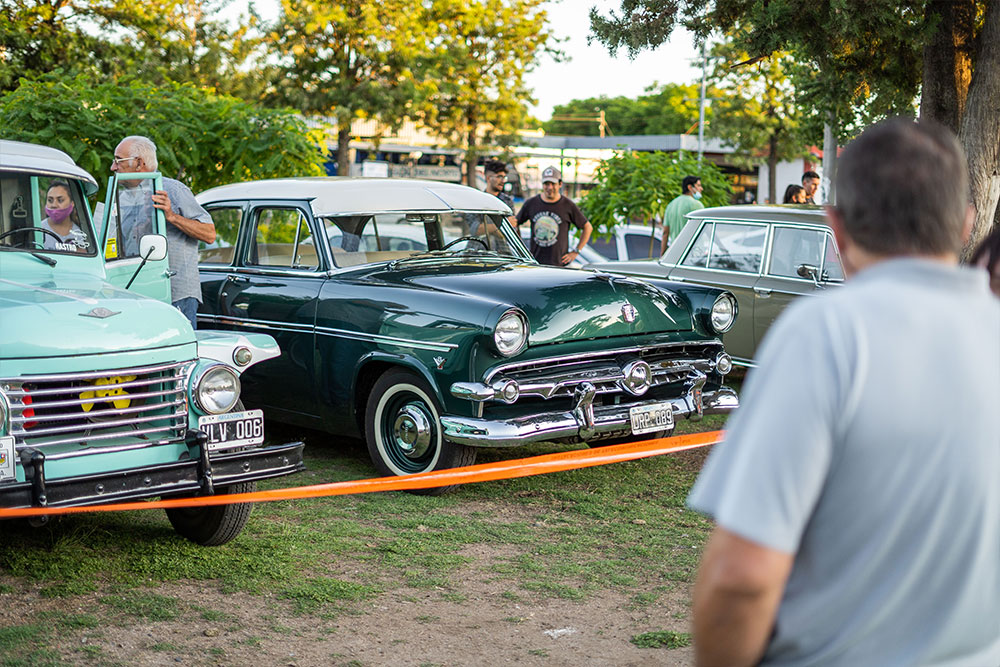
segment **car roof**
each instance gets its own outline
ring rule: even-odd
[[[685,216],[689,219],[725,219],[758,222],[769,222],[774,223],[791,222],[829,226],[823,207],[811,205],[733,205],[698,209]]]
[[[272,179],[232,184],[213,188],[199,194],[197,198],[200,204],[231,200],[310,200],[315,216],[334,215],[367,214],[386,212],[436,212],[456,210],[465,211],[492,212],[509,215],[511,210],[496,197],[466,186],[447,182],[405,179],[327,177],[305,177],[301,178]]]
[[[60,150],[36,144],[10,140],[0,140],[0,172],[16,172],[42,176],[61,176],[81,180],[87,192],[92,193],[98,189],[97,181],[89,173],[78,166],[68,154]]]

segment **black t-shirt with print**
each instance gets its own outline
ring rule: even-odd
[[[570,223],[582,230],[587,222],[586,217],[576,204],[563,195],[554,203],[545,202],[539,194],[526,200],[518,213],[517,220],[519,225],[530,220],[531,232],[530,252],[539,263],[554,266],[561,266],[561,257],[568,252],[568,231]]]

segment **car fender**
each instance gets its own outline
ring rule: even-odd
[[[389,353],[381,350],[374,350],[359,357],[352,382],[352,396],[357,397],[358,387],[358,380],[364,373],[366,368],[373,364],[402,368],[413,371],[426,381],[431,388],[440,404],[444,405],[445,401],[437,382],[423,361],[414,355]],[[355,405],[355,410],[359,407]]]
[[[195,330],[199,359],[210,359],[230,366],[240,373],[251,366],[266,360],[279,356],[281,352],[277,343],[270,335],[257,333],[238,333],[222,331],[204,330]],[[241,358],[237,360],[237,352],[244,349],[249,351],[250,356],[248,361],[241,363],[246,353],[242,353]]]

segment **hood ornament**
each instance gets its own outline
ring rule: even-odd
[[[103,307],[97,307],[86,313],[80,313],[80,316],[101,319],[105,319],[120,314],[121,311],[112,311]]]
[[[624,319],[627,323],[633,323],[638,317],[638,311],[631,303],[627,302],[621,308],[622,315]]]

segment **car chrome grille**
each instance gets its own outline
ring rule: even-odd
[[[59,445],[78,444],[90,447],[108,446],[120,450],[124,440],[132,441],[124,445],[129,448],[150,446],[182,440],[186,431],[188,411],[186,388],[191,362],[168,364],[80,373],[27,376],[0,380],[0,386],[9,403],[11,428],[16,448],[33,447],[44,452],[64,448]],[[59,458],[58,454],[53,456],[46,452],[47,458]]]
[[[630,361],[641,360],[648,364],[652,372],[651,387],[686,381],[694,370],[705,374],[713,369],[714,359],[724,349],[719,342],[700,342],[696,343],[670,344],[638,348],[621,349],[562,357],[547,358],[501,366],[493,371],[487,380],[488,384],[512,380],[517,382],[521,396],[551,398],[572,397],[578,386],[586,382],[594,385],[598,394],[623,393],[624,368]]]

